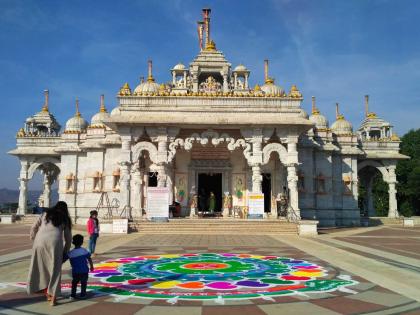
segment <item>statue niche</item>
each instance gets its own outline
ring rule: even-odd
[[[210,74],[204,81],[199,84],[199,91],[208,93],[209,92],[221,92],[222,90],[222,84],[212,76]]]

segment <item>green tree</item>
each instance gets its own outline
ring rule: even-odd
[[[398,198],[400,215],[401,214],[405,216],[420,215],[420,129],[415,130],[411,130],[401,138],[401,153],[410,157],[410,160],[403,160],[398,163],[396,173],[397,173],[398,187]]]

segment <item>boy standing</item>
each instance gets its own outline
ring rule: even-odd
[[[75,248],[69,251],[68,255],[72,269],[72,281],[71,298],[76,298],[76,294],[77,286],[80,281],[81,285],[81,289],[80,298],[86,298],[86,290],[89,270],[88,263],[90,267],[90,271],[94,270],[93,264],[90,253],[85,248],[81,247],[83,243],[83,236],[79,234],[73,235],[73,242]]]

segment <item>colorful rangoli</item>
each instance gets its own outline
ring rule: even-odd
[[[91,273],[88,288],[92,290],[109,294],[158,299],[183,299],[194,300],[267,298],[275,296],[310,293],[315,292],[328,292],[336,290],[352,292],[345,288],[358,283],[348,276],[335,279],[327,279],[327,271],[322,267],[309,262],[285,257],[227,253],[192,253],[185,254],[149,255],[108,260],[95,266],[95,271]]]

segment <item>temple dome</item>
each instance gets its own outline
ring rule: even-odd
[[[242,64],[240,64],[234,68],[234,71],[240,72],[243,71],[248,71],[248,69]]]
[[[87,121],[82,117],[81,118],[80,112],[78,116],[77,113],[75,116],[69,119],[66,123],[65,132],[85,132],[86,129],[88,125]]]
[[[173,70],[185,70],[185,65],[181,63],[178,63],[178,64],[174,66]]]
[[[135,88],[134,93],[157,93],[159,90],[159,84],[153,81],[147,81],[142,83]]]
[[[279,96],[284,94],[284,89],[279,86],[274,84],[274,80],[272,79],[268,79],[265,84],[261,86],[261,90],[267,95],[275,95]]]
[[[339,115],[337,119],[331,126],[331,128],[332,132],[338,135],[349,135],[353,133],[353,128],[351,123],[345,119],[343,115]]]
[[[121,111],[119,107],[115,107],[111,112],[110,114],[111,118],[113,116],[120,115],[121,113]]]
[[[85,132],[88,126],[88,122],[82,117],[79,111],[79,102],[77,98],[76,101],[76,111],[75,116],[71,118],[66,122],[65,131],[67,133],[81,133]]]
[[[91,125],[103,125],[103,121],[109,118],[110,116],[108,112],[98,112],[92,117],[91,121]]]
[[[110,116],[105,107],[104,102],[104,95],[101,95],[100,102],[100,108],[99,112],[94,115],[91,120],[91,126],[104,126],[103,121],[109,118]]]
[[[309,116],[309,120],[313,123],[315,124],[315,128],[320,130],[327,129],[329,124],[327,119],[325,119],[327,118],[318,112],[320,111],[315,111]]]

